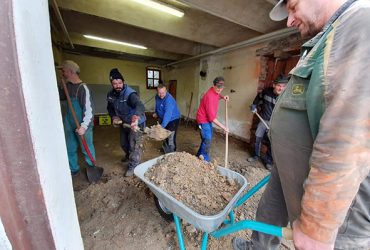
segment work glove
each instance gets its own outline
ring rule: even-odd
[[[113,122],[112,120],[113,127],[115,127],[116,128],[121,126],[122,124],[122,120],[118,117],[113,117]]]
[[[254,104],[253,103],[250,107],[250,110],[253,112],[251,113],[256,113],[257,111],[257,106]]]
[[[131,118],[131,129],[135,132],[137,132],[139,130],[138,125],[138,124],[140,117],[136,115],[133,115]]]

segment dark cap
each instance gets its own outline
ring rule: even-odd
[[[288,17],[288,10],[287,12],[286,6],[287,0],[279,0],[278,2],[270,12],[269,14],[270,18],[274,21],[281,21]]]
[[[224,85],[225,80],[224,79],[222,76],[220,76],[216,77],[213,81],[213,85],[217,87],[223,87]]]
[[[274,81],[273,83],[276,84],[285,84],[289,82],[290,78],[290,76],[288,75],[286,76],[282,74],[280,74]]]
[[[109,80],[112,81],[116,79],[119,79],[124,80],[123,76],[122,75],[118,70],[117,68],[114,68],[110,71]]]

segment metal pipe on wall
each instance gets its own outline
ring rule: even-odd
[[[286,28],[277,31],[266,34],[253,38],[234,44],[221,48],[194,56],[192,57],[177,61],[172,63],[166,64],[166,67],[175,65],[190,61],[204,57],[212,55],[225,53],[234,50],[245,47],[254,45],[260,43],[270,41],[270,40],[282,38],[290,35],[298,33],[298,30],[291,28]]]

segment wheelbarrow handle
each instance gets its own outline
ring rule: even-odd
[[[280,227],[260,222],[249,220],[244,220],[227,226],[223,228],[212,233],[211,234],[214,238],[218,238],[243,230],[249,229],[267,234],[273,235],[279,237],[284,238],[288,240],[292,240],[293,238],[292,229],[285,227]]]

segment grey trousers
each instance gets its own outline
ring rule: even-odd
[[[142,157],[143,149],[143,137],[142,133],[133,131],[129,128],[120,127],[120,143],[123,150],[128,156],[128,168],[130,169],[134,168],[138,165],[139,165]],[[138,126],[141,128],[142,130],[142,126]]]
[[[361,184],[358,192],[350,207],[343,224],[339,229],[335,245],[335,249],[356,249],[370,250],[370,173],[365,180]],[[256,220],[262,222],[279,226],[287,226],[289,219],[285,201],[289,202],[289,197],[285,200],[278,172],[275,166],[274,166],[271,172],[271,178],[262,196],[257,209]],[[264,250],[268,250],[279,249],[280,242],[280,238],[254,231],[252,237],[253,249]]]

